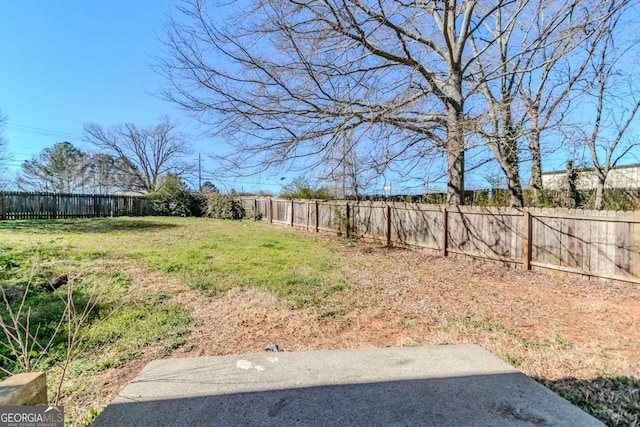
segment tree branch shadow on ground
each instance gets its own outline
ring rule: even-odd
[[[94,233],[98,234],[124,231],[133,232],[159,231],[178,227],[178,225],[154,220],[142,220],[131,217],[121,218],[100,218],[78,219],[31,220],[22,220],[0,221],[0,230],[6,231],[40,233]]]

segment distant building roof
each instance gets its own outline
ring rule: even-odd
[[[617,166],[610,171],[605,184],[605,188],[640,188],[640,163],[630,164]],[[563,170],[549,171],[542,173],[543,187],[550,190],[568,188],[567,169]],[[590,167],[583,168],[573,168],[577,175],[576,185],[578,189],[591,189],[596,187],[597,179],[595,172],[596,168]]]
[[[633,164],[619,165],[612,169],[616,170],[627,169],[640,168],[640,163],[635,163]],[[547,171],[542,172],[542,175],[561,174],[566,174],[566,168],[561,170]],[[584,172],[595,171],[595,167],[573,167],[578,172]]]

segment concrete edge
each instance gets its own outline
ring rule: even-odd
[[[0,383],[0,406],[18,406],[48,404],[46,374],[43,372],[34,372],[32,373],[24,373],[11,376]]]

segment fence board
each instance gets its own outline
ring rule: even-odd
[[[608,224],[605,222],[600,222],[597,224],[598,232],[598,262],[596,271],[600,271],[606,274],[608,273],[607,268],[608,262],[607,253]],[[597,215],[600,216],[604,216],[599,212]]]
[[[286,224],[290,224],[290,212],[291,202],[288,200],[273,200],[272,207],[272,222]]]
[[[150,201],[142,196],[124,196],[102,195],[69,194],[9,192],[0,192],[0,220],[9,220],[50,219],[67,218],[82,218],[116,216],[131,216],[150,215],[154,214]]]
[[[373,240],[384,240],[386,237],[385,204],[381,202],[366,201],[352,204],[352,231],[355,236],[361,237]]]
[[[633,231],[629,234],[632,236],[632,241],[630,245],[631,256],[631,260],[630,277],[636,278],[640,278],[640,211],[636,211],[633,216],[634,216],[634,220],[639,222],[630,224]]]
[[[592,244],[592,229],[588,221],[580,221],[582,229],[581,235],[583,244],[582,259],[582,270],[586,271],[590,271],[592,268],[592,261],[591,263],[593,249]]]
[[[319,220],[318,229],[322,231],[328,231],[342,234],[346,232],[346,226],[345,222],[346,216],[346,204],[343,202],[338,203],[324,202],[318,202],[319,216]]]
[[[615,232],[616,252],[614,267],[614,275],[618,276],[629,277],[631,270],[630,257],[631,259],[631,242],[630,238],[632,237],[631,228],[631,224],[627,223],[614,223]]]
[[[392,226],[391,235],[391,241],[404,244],[436,250],[440,250],[442,237],[442,213],[439,207],[435,207],[415,204],[393,204],[391,211],[391,222]]]
[[[259,199],[250,202],[256,208],[258,217],[268,219],[269,203],[273,206],[273,221],[290,225],[292,209],[294,225],[315,230],[345,233],[347,226],[358,237],[399,244],[427,248],[442,252],[443,240],[447,235],[447,249],[452,253],[478,258],[506,261],[512,264],[524,264],[525,268],[550,269],[580,275],[640,283],[640,212],[606,212],[559,209],[527,208],[530,224],[528,231],[525,226],[525,210],[503,208],[459,207],[446,210],[440,205],[374,202],[349,202],[349,214],[347,219],[346,201],[319,202]],[[387,237],[387,209],[389,213],[390,233]],[[530,239],[525,247],[525,232],[529,233]],[[444,215],[447,211],[447,222]]]
[[[576,268],[580,268],[579,261],[582,257],[582,245],[580,241],[580,221],[573,219],[569,219],[567,222],[567,248],[565,260],[565,264],[569,267]],[[578,214],[575,209],[570,209],[568,214],[574,217]]]
[[[306,202],[294,202],[293,207],[293,224],[297,226],[307,228],[308,224],[307,222],[308,214],[307,215],[308,203]]]
[[[607,222],[607,237],[606,242],[607,248],[606,274],[611,275],[615,275],[616,244],[615,223]],[[608,216],[616,217],[616,212],[610,211],[612,212],[607,212]]]

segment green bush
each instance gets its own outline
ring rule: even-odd
[[[158,215],[173,216],[181,216],[185,217],[190,216],[202,216],[202,201],[200,197],[190,192],[183,192],[185,193],[167,195],[155,193],[151,196],[152,204],[155,211]]]
[[[315,189],[303,178],[296,178],[290,183],[284,186],[281,191],[280,197],[286,199],[313,199],[328,200],[332,198],[329,189],[326,187],[322,187]]]
[[[189,191],[177,175],[167,175],[164,179],[158,191],[149,195],[153,208],[158,215],[173,216],[202,216],[205,200],[203,196]]]
[[[245,214],[245,210],[240,201],[235,197],[228,195],[224,195],[217,193],[212,193],[207,196],[206,205],[206,216],[210,218],[223,219],[231,219],[236,220],[244,218]]]

